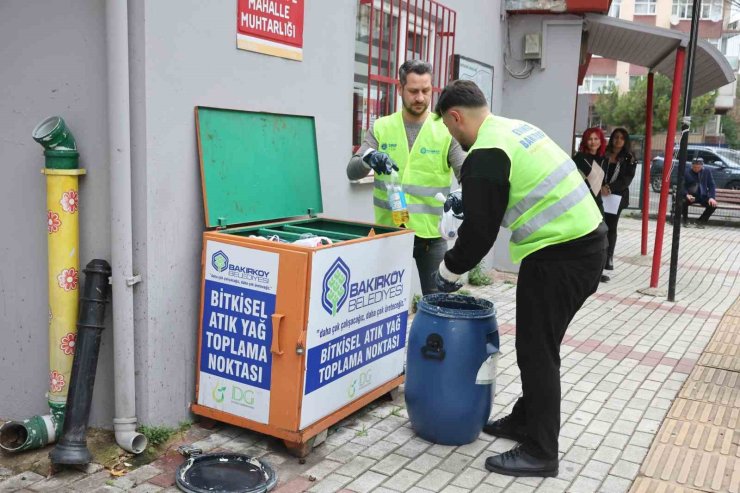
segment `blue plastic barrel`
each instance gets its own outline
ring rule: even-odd
[[[473,442],[479,435],[491,412],[493,394],[495,387],[495,366],[499,348],[499,336],[493,303],[472,297],[452,294],[432,294],[422,298],[418,304],[418,311],[413,321],[408,339],[405,396],[410,422],[414,431],[419,437],[434,443],[448,445],[460,445]]]

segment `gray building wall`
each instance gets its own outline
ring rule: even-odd
[[[539,127],[568,153],[571,149],[576,105],[578,69],[582,31],[582,19],[574,16],[515,15],[508,18],[511,53],[510,68],[515,72],[521,70],[525,34],[542,33],[542,58],[535,66],[528,78],[516,79],[507,73],[504,84],[502,114],[507,117],[525,120]]]
[[[109,259],[110,248],[107,203],[109,188],[107,137],[105,34],[104,5],[102,1],[62,0],[51,2],[29,2],[22,0],[0,1],[0,66],[3,74],[0,92],[0,159],[4,176],[0,183],[4,206],[0,208],[0,220],[6,231],[0,244],[0,338],[3,342],[0,357],[0,418],[23,418],[48,413],[47,398],[49,371],[46,198],[45,177],[39,172],[44,166],[43,148],[32,140],[31,133],[36,124],[51,115],[62,115],[75,136],[80,152],[80,164],[88,173],[80,179],[80,262],[82,267],[93,258]],[[93,424],[108,424],[113,411],[112,382],[112,333],[106,329],[103,336],[91,417]]]
[[[574,16],[515,15],[508,18],[510,54],[507,63],[512,72],[517,73],[523,69],[524,34],[541,33],[543,58],[536,63],[528,78],[515,78],[506,72],[504,83],[501,114],[506,117],[524,120],[539,127],[569,154],[571,150],[576,106],[578,68],[582,30],[582,19]],[[508,248],[509,230],[502,229],[493,249],[493,266],[498,269],[513,272],[518,271],[518,265],[512,264]]]
[[[136,198],[137,238],[143,247],[137,252],[135,265],[145,266],[144,280],[137,295],[146,314],[141,313],[137,323],[141,420],[174,423],[187,415],[187,407],[193,401],[195,348],[198,313],[201,238],[203,217],[192,106],[200,105],[315,116],[325,216],[361,220],[372,220],[371,186],[352,185],[346,180],[345,168],[350,155],[355,24],[357,2],[334,3],[331,8],[306,6],[304,32],[304,62],[296,62],[235,49],[234,10],[231,4],[173,1],[148,3],[136,11],[132,24],[144,26],[145,47],[143,60],[138,60],[134,73],[143,72],[144,111],[145,141],[135,145],[145,157],[136,155]],[[492,64],[498,64],[499,6],[477,1],[477,8],[462,0],[446,3],[458,12],[458,36],[455,51]],[[257,200],[272,200],[269,196]]]
[[[201,238],[204,222],[193,113],[194,106],[199,105],[315,116],[325,215],[356,220],[372,219],[371,186],[349,184],[344,171],[350,155],[356,1],[305,3],[304,62],[291,61],[236,49],[234,2],[203,2],[195,0],[130,0],[129,5],[134,269],[144,280],[134,288],[138,416],[144,424],[174,424],[189,416],[188,405],[193,401],[199,301]],[[3,130],[1,153],[7,176],[0,185],[5,200],[0,215],[9,230],[0,249],[0,335],[5,343],[0,354],[0,393],[6,398],[0,399],[0,418],[22,418],[45,411],[48,374],[45,197],[42,148],[30,139],[31,130],[43,118],[56,113],[64,117],[77,139],[86,176],[81,179],[81,265],[94,258],[110,258],[107,150],[107,106],[104,4],[102,0],[61,0],[41,3],[10,0],[0,3],[0,65],[5,75],[0,102],[0,126]],[[456,52],[495,66],[494,109],[501,108],[502,75],[500,41],[502,37],[499,2],[448,0],[444,3],[458,12]],[[111,326],[108,320],[99,361],[91,424],[109,427],[113,413]],[[275,200],[271,197],[257,197],[253,200]]]

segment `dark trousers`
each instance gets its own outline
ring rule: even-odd
[[[612,214],[604,213],[603,215],[604,223],[607,225],[608,229],[607,237],[608,241],[608,251],[607,253],[609,258],[613,257],[615,249],[617,238],[617,228],[622,209],[619,209],[618,214]]]
[[[707,223],[709,219],[716,209],[716,207],[710,206],[708,203],[709,197],[697,197],[693,203],[704,205],[705,207],[704,211],[697,221],[699,223]],[[684,224],[688,222],[688,211],[690,205],[684,197],[682,213]]]
[[[560,346],[569,323],[585,301],[597,289],[606,254],[605,250],[581,258],[569,260],[536,260],[524,259],[519,272],[516,296],[516,337],[515,341],[517,361],[521,374],[523,396],[518,399],[511,414],[513,422],[525,426],[528,438],[523,444],[524,449],[531,454],[542,459],[558,459],[558,438],[560,426]]]
[[[419,275],[423,295],[434,293],[438,291],[435,283],[433,279],[433,275],[437,270],[444,257],[447,250],[447,242],[442,238],[437,238],[427,239],[415,236],[414,241],[413,258],[415,259]]]

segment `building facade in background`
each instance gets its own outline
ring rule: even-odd
[[[688,33],[690,30],[693,2],[689,0],[613,0],[609,9],[609,16],[634,22]],[[733,6],[730,0],[702,0],[700,16],[699,37],[716,47],[727,59],[736,73],[739,68],[738,60],[740,56],[740,34],[737,23],[740,14]],[[647,75],[647,68],[620,61],[593,56],[583,82],[579,89],[579,94],[588,94],[589,106],[589,126],[598,126],[602,124],[598,114],[593,111],[593,104],[600,91],[608,91],[612,84],[621,92],[629,91],[638,79]],[[725,114],[735,106],[736,82],[719,88],[715,104],[715,115],[702,129],[692,129],[692,142],[723,143],[720,121],[720,116]],[[656,136],[655,144],[659,147],[664,138]]]

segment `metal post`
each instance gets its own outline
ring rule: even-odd
[[[659,280],[660,266],[667,205],[667,197],[670,185],[670,179],[673,151],[678,114],[678,106],[680,101],[681,79],[685,59],[686,49],[682,46],[677,49],[674,70],[671,100],[671,104],[668,121],[664,163],[662,177],[661,190],[652,265],[650,288],[656,288]]]
[[[649,212],[650,206],[649,202],[650,192],[650,166],[651,158],[652,136],[653,104],[653,96],[654,74],[651,70],[647,77],[646,116],[643,167],[642,226],[641,251],[641,255],[647,255],[648,232]]]
[[[684,114],[679,153],[679,163],[675,204],[673,228],[673,236],[669,272],[668,301],[675,301],[675,290],[677,271],[677,264],[680,240],[681,217],[683,206],[684,176],[686,168],[687,148],[690,122],[694,64],[699,22],[699,14],[701,7],[701,0],[694,0],[692,11],[692,22],[689,41],[687,67],[685,83],[684,106]]]
[[[86,433],[94,386],[99,350],[104,324],[105,311],[110,289],[109,280],[111,273],[110,265],[104,260],[97,259],[89,262],[84,270],[86,275],[83,295],[81,299],[79,320],[77,324],[77,341],[66,405],[67,409],[62,436],[55,448],[49,454],[52,464],[83,465],[91,462],[92,456],[86,445]]]

